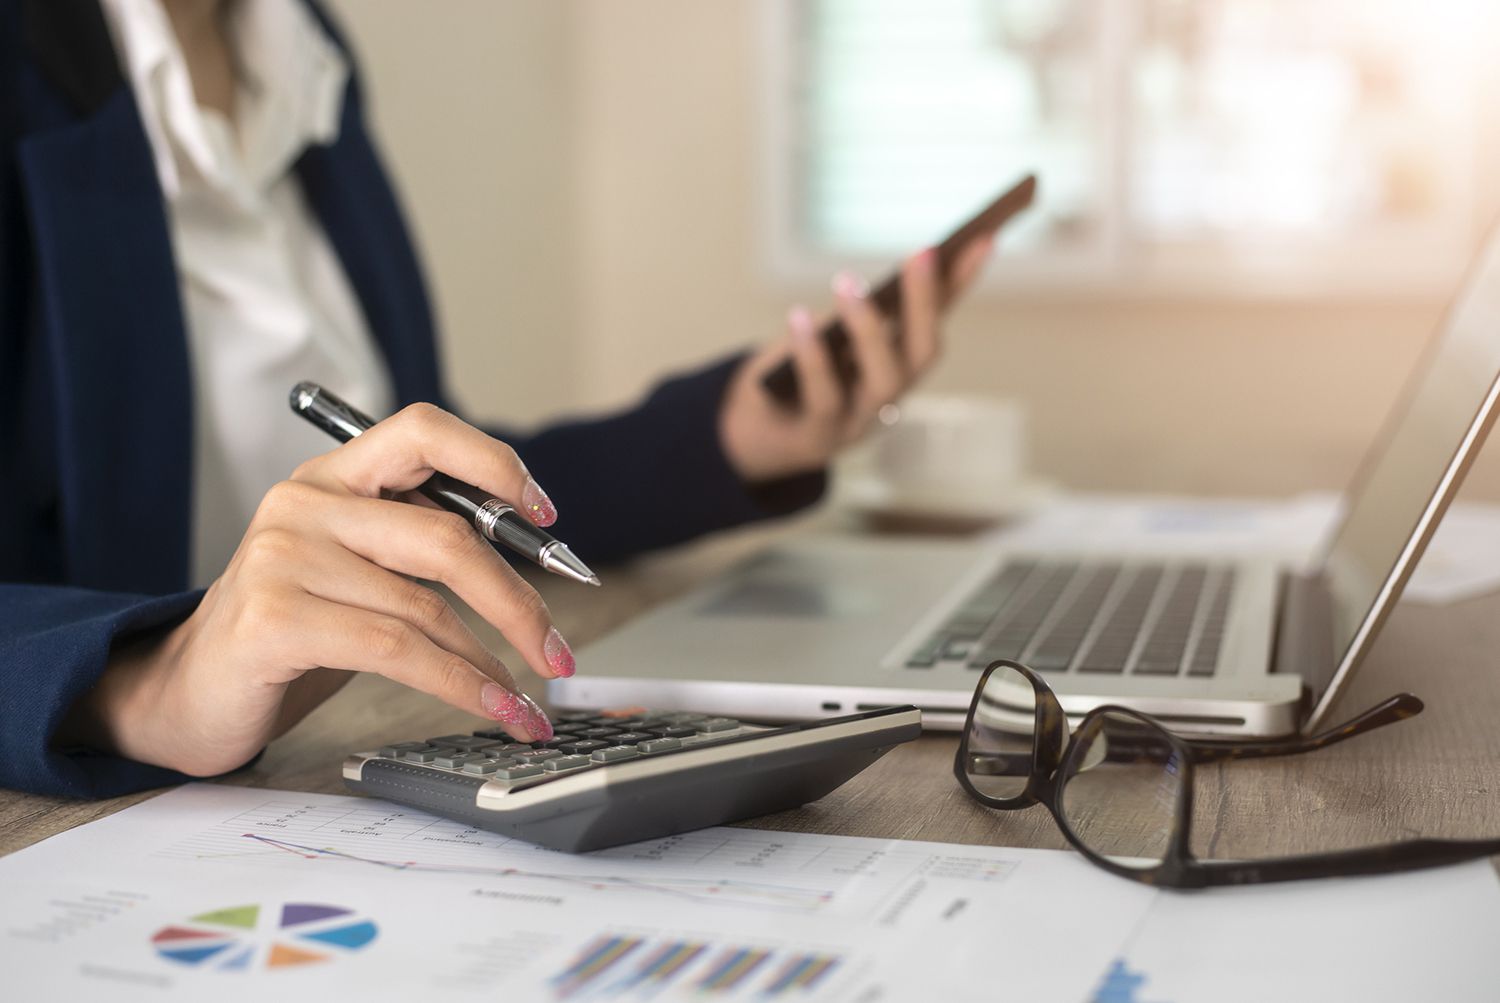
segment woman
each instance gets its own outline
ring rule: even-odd
[[[931,251],[906,261],[902,349],[849,275],[836,281],[838,311],[852,333],[862,377],[846,401],[805,310],[792,311],[786,334],[760,350],[660,384],[638,407],[610,417],[556,425],[528,437],[472,429],[445,408],[427,296],[396,201],[370,143],[347,50],[321,10],[302,0],[0,0],[0,142],[0,620],[0,785],[77,796],[100,796],[237,769],[358,671],[376,671],[534,740],[551,735],[546,716],[424,580],[442,581],[506,635],[532,670],[548,678],[574,671],[573,657],[538,595],[457,516],[394,500],[438,469],[478,485],[547,525],[564,513],[563,535],[581,556],[599,563],[809,505],[822,493],[824,465],[935,359],[939,303],[971,281],[989,250],[986,241],[967,248],[949,290],[939,290]],[[310,377],[390,420],[333,451],[285,411],[287,388]],[[803,407],[785,412],[764,395],[758,378],[790,353],[803,384]]]

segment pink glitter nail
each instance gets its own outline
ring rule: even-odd
[[[481,705],[488,716],[504,724],[523,728],[532,735],[533,740],[540,740],[530,726],[535,704],[531,704],[524,696],[512,692],[496,683],[485,683],[481,691]]]
[[[557,516],[556,508],[548,497],[534,480],[529,477],[523,490],[522,502],[525,513],[539,526],[546,527],[555,523]]]
[[[520,699],[528,709],[528,716],[525,726],[532,735],[534,740],[542,742],[550,740],[554,734],[553,726],[545,713],[535,701],[525,695],[521,695]]]
[[[547,664],[561,677],[572,677],[576,670],[576,661],[570,648],[557,629],[554,627],[549,629],[544,642],[544,654]]]

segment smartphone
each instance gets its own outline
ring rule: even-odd
[[[960,251],[973,239],[983,234],[996,232],[1013,217],[1033,203],[1037,184],[1035,175],[1027,175],[945,238],[937,247],[937,270],[940,281],[945,281]],[[835,317],[818,333],[830,354],[834,371],[845,392],[851,391],[858,374],[858,366],[849,336],[840,319]],[[788,407],[796,407],[799,400],[798,375],[789,358],[763,377],[762,384],[773,399]],[[887,318],[899,318],[902,298],[899,268],[870,293],[870,302]],[[900,325],[895,323],[892,327],[892,338],[898,340],[901,336]]]

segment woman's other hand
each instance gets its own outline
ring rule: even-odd
[[[863,437],[884,407],[895,402],[933,365],[942,350],[941,312],[972,284],[990,253],[993,238],[977,237],[958,255],[946,290],[937,275],[935,249],[929,248],[908,258],[902,266],[902,336],[898,343],[891,338],[891,324],[867,299],[864,284],[850,273],[840,273],[833,282],[837,313],[849,333],[859,374],[852,392],[846,392],[838,382],[828,350],[816,335],[822,324],[800,305],[789,312],[787,333],[748,359],[731,380],[719,418],[720,438],[732,466],[745,482],[754,483],[821,468],[841,449]],[[790,355],[801,387],[798,408],[787,408],[769,396],[760,381]]]

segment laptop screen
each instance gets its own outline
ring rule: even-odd
[[[1489,428],[1500,371],[1500,235],[1492,234],[1383,430],[1361,468],[1347,500],[1349,509],[1329,545],[1323,566],[1332,601],[1336,682],[1361,656],[1413,568],[1420,553]],[[1325,691],[1318,680],[1307,680],[1326,699],[1334,686]]]

